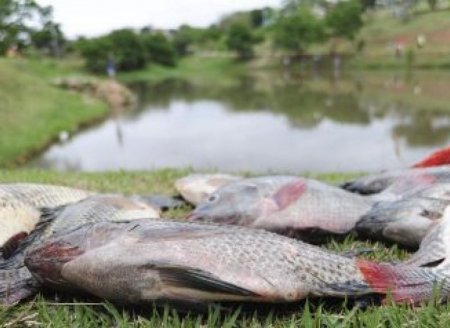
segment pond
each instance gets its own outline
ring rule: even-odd
[[[133,110],[117,114],[102,123],[76,134],[64,143],[55,144],[30,164],[31,166],[64,170],[89,171],[114,170],[139,170],[171,167],[176,168],[190,167],[196,170],[240,171],[290,173],[313,172],[377,171],[408,166],[438,148],[448,145],[450,137],[450,74],[427,72],[402,73],[368,72],[349,73],[340,76],[310,72],[306,74],[260,73],[249,77],[242,76],[222,81],[219,76],[214,83],[184,80],[167,80],[159,83],[139,82],[131,85],[139,97],[139,106]]]

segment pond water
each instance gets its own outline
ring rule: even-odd
[[[295,76],[284,74],[260,74],[252,77],[220,78],[214,83],[203,83],[199,81],[169,80],[154,84],[142,82],[131,85],[139,96],[139,106],[134,110],[116,114],[102,123],[74,135],[67,142],[55,144],[29,165],[62,170],[94,171],[123,169],[128,170],[154,169],[170,167],[179,168],[191,167],[197,170],[241,171],[291,173],[306,172],[376,171],[408,166],[438,148],[450,144],[450,75],[435,73],[398,74],[378,72],[366,72],[339,76],[311,74]]]

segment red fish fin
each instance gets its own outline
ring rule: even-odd
[[[424,168],[437,166],[446,165],[450,164],[450,147],[446,147],[448,148],[441,149],[431,154],[421,161],[413,165],[412,168]]]
[[[5,260],[6,259],[9,258],[19,246],[22,240],[28,236],[28,233],[24,232],[19,232],[14,235],[8,239],[0,249],[1,250],[1,254]]]
[[[434,288],[434,281],[432,272],[425,268],[414,268],[406,266],[395,266],[384,264],[380,264],[363,260],[357,260],[357,266],[372,290],[376,293],[392,296],[392,300],[398,303],[404,303],[417,304],[432,297]]]
[[[272,198],[277,205],[279,210],[283,210],[298,199],[306,190],[306,181],[302,180],[303,179],[298,179],[281,187],[272,197]]]

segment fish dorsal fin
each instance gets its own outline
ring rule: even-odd
[[[192,289],[197,291],[217,294],[234,295],[240,297],[254,297],[258,295],[252,291],[224,281],[208,272],[193,268],[175,265],[156,265],[151,268],[157,270],[162,281],[167,284],[177,288]]]
[[[419,162],[413,165],[412,168],[424,168],[438,166],[446,165],[450,164],[450,147],[446,147],[448,148],[441,149],[431,154]]]
[[[305,192],[307,187],[306,185],[306,181],[302,179],[296,179],[296,180],[288,183],[284,185],[273,194],[272,198],[276,204],[279,210],[283,210],[293,203]]]

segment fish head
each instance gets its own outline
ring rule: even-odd
[[[432,223],[431,219],[427,217],[428,213],[421,204],[412,200],[405,200],[394,202],[382,202],[377,204],[367,213],[360,218],[356,225],[356,229],[359,234],[369,237],[403,244],[404,246],[417,247],[421,239]]]
[[[247,182],[230,183],[209,195],[206,200],[199,204],[193,212],[188,216],[188,220],[193,221],[205,221],[226,224],[248,225],[258,217],[259,209],[258,207],[263,197],[260,192],[258,185]]]
[[[32,248],[26,253],[24,263],[36,279],[43,283],[50,284],[55,286],[64,285],[63,269],[66,264],[78,258],[84,254],[89,250],[102,246],[110,241],[120,233],[122,226],[128,222],[118,223],[114,225],[109,222],[102,222],[97,224],[92,223],[83,225],[76,228],[58,233],[46,241]]]

